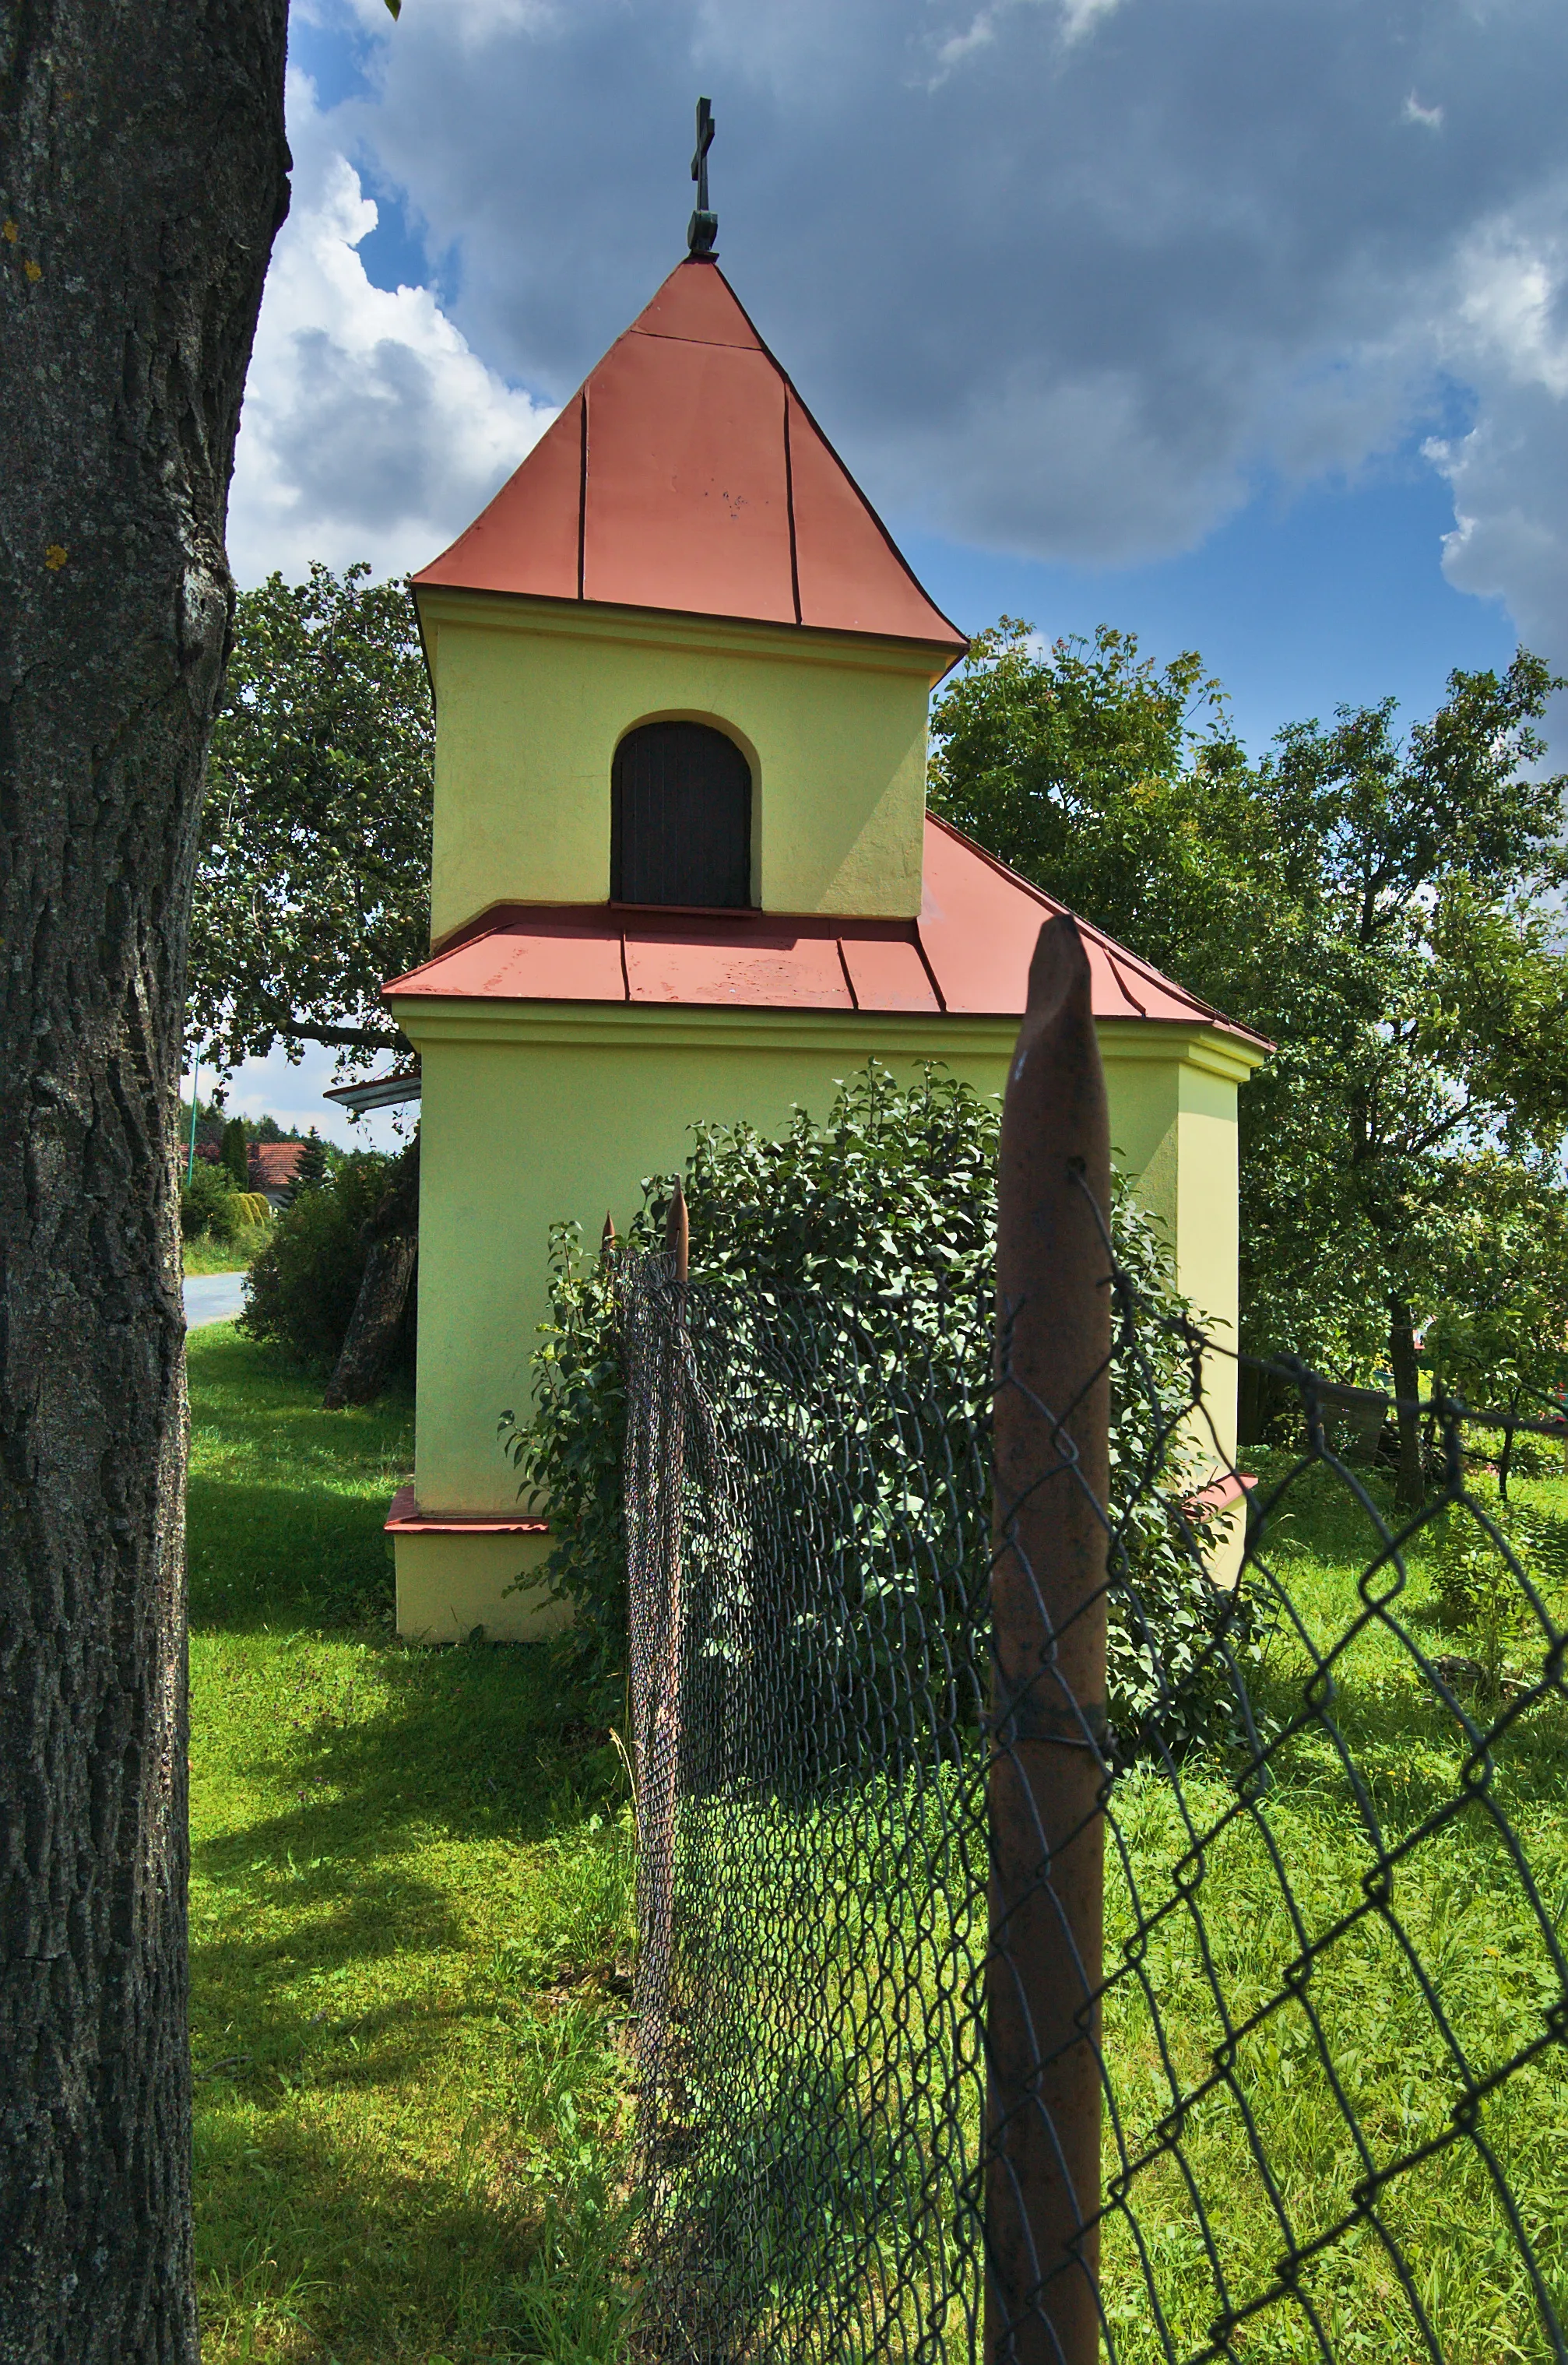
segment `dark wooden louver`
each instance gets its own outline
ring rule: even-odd
[[[687,721],[650,723],[630,733],[616,750],[612,775],[611,895],[616,902],[717,908],[751,906],[751,779],[745,757],[732,740],[711,727]]]

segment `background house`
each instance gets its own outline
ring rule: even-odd
[[[495,1431],[501,1408],[526,1405],[553,1221],[575,1216],[589,1238],[636,1204],[643,1177],[680,1165],[696,1119],[782,1126],[792,1104],[824,1108],[836,1081],[873,1054],[900,1072],[935,1059],[987,1093],[1002,1091],[1039,924],[1059,907],[924,811],[928,696],[967,645],[923,591],[711,258],[680,263],[478,521],[413,583],[437,703],[431,959],[386,989],[389,1007],[421,1057],[422,1143],[416,1477],[393,1515],[400,1631],[444,1639],[481,1623],[496,1637],[540,1631],[551,1612],[504,1587],[549,1549],[541,1523],[522,1521]],[[1180,1283],[1221,1329],[1237,1318],[1236,1092],[1264,1047],[1105,937],[1087,930],[1115,1145],[1171,1239]],[[1233,1383],[1215,1374],[1215,1426],[1233,1439]]]
[[[264,1195],[274,1215],[285,1207],[306,1146],[297,1140],[268,1143],[252,1142],[248,1149],[250,1188]]]

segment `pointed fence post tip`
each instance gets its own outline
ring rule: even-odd
[[[618,1243],[611,1213],[607,1211],[600,1240],[600,1261],[608,1260],[613,1253]]]
[[[1076,983],[1087,987],[1091,981],[1088,956],[1076,921],[1071,914],[1063,913],[1042,925],[1030,963],[1025,1012],[1031,1016],[1054,1014],[1062,1006]]]

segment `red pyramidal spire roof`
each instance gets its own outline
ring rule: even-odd
[[[922,642],[958,656],[966,640],[927,597],[712,261],[689,258],[678,265],[478,519],[435,561],[412,578],[416,587],[454,588],[734,617]]]

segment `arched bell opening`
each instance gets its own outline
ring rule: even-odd
[[[691,720],[646,723],[628,733],[616,749],[612,768],[611,898],[620,902],[719,908],[751,908],[751,835],[753,779],[745,755],[722,731]]]

